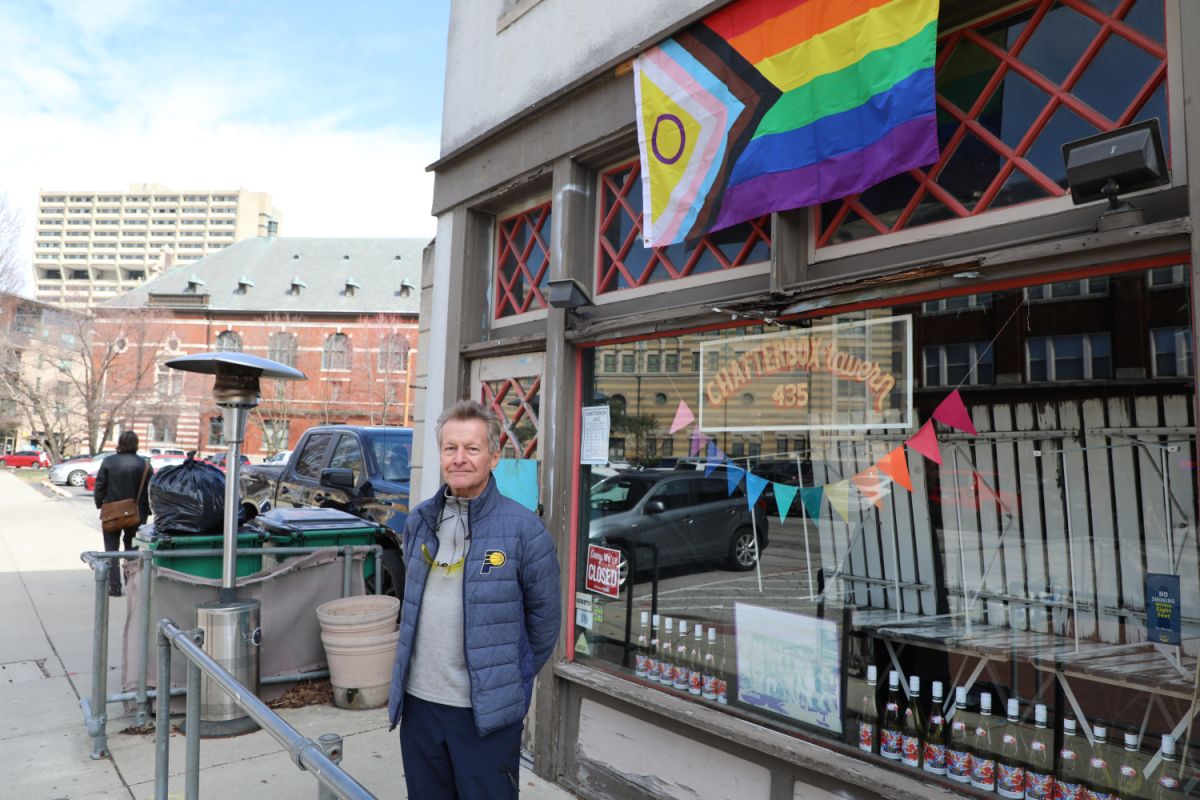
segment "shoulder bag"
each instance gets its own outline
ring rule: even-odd
[[[140,524],[140,514],[139,510],[140,500],[151,465],[147,462],[144,469],[138,493],[136,498],[119,500],[103,503],[100,509],[101,528],[104,533],[115,533]]]

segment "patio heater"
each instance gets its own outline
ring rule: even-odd
[[[228,446],[226,468],[222,566],[222,581],[217,601],[196,606],[196,626],[204,631],[204,651],[257,695],[258,685],[259,646],[261,642],[260,605],[256,599],[236,599],[236,554],[238,526],[240,455],[249,411],[260,402],[260,378],[283,380],[305,380],[305,375],[292,367],[270,360],[239,352],[217,352],[190,355],[168,360],[165,365],[176,370],[214,375],[213,399],[223,413],[223,434]],[[200,703],[200,736],[205,737],[234,736],[254,730],[259,726],[218,686],[205,676],[201,684]]]

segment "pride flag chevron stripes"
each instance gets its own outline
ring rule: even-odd
[[[647,245],[658,246],[686,240],[774,211],[812,205],[861,191],[898,173],[938,160],[933,72],[939,0],[738,0],[635,58],[635,90],[643,179],[643,235]]]

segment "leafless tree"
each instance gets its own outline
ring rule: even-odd
[[[23,240],[22,232],[23,226],[23,219],[21,214],[5,195],[0,194],[0,294],[20,294],[26,285],[24,272],[27,268],[22,248]]]
[[[409,376],[410,348],[405,329],[410,326],[409,320],[399,315],[381,314],[375,320],[375,325],[372,330],[370,346],[364,350],[361,368],[367,380],[366,410],[370,425],[393,425],[406,423],[409,412],[407,396]]]
[[[111,438],[118,423],[129,418],[138,399],[152,390],[162,343],[161,325],[148,310],[137,308],[101,309],[97,318],[79,317],[76,334],[68,347],[64,346],[62,356],[67,365],[61,371],[71,388],[71,395],[77,399],[86,431],[86,439],[92,452],[99,452]]]
[[[287,447],[286,438],[281,447],[273,435],[278,429],[289,430],[292,420],[297,414],[297,406],[294,399],[295,381],[269,380],[262,384],[262,400],[251,414],[251,423],[259,429],[264,449],[269,456]],[[297,364],[297,336],[290,328],[297,320],[290,314],[276,313],[267,315],[264,319],[271,333],[268,341],[268,358],[293,367]]]

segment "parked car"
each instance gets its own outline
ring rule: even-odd
[[[320,426],[306,430],[286,464],[247,465],[240,472],[241,503],[253,505],[261,514],[273,508],[304,507],[336,508],[374,522],[389,530],[383,541],[384,593],[393,593],[403,586],[403,565],[399,550],[401,533],[409,511],[409,489],[412,430],[406,428],[348,426]]]
[[[179,447],[172,447],[156,446],[143,449],[151,456],[163,455],[182,456],[186,456],[186,450]]]
[[[23,450],[0,456],[0,464],[6,467],[15,468],[48,467],[50,463],[50,459],[44,451],[34,450]]]
[[[622,550],[621,581],[627,577],[629,554],[634,551],[639,573],[651,567],[653,550],[657,549],[658,566],[697,565],[720,562],[731,570],[748,570],[754,567],[761,552],[769,543],[767,514],[761,498],[755,505],[753,523],[743,485],[730,494],[724,473],[707,477],[695,470],[624,472],[602,481],[591,488],[589,541]],[[758,545],[755,549],[754,528],[758,533]]]
[[[88,474],[96,475],[102,460],[116,451],[108,450],[95,455],[79,456],[59,463],[51,468],[48,478],[53,484],[83,487]]]
[[[262,464],[276,464],[281,465],[286,463],[289,459],[293,451],[289,449],[290,450],[281,450],[263,460]]]
[[[172,452],[156,454],[150,456],[150,461],[152,468],[156,471],[164,467],[182,464],[187,460],[187,455],[184,451],[177,454]]]

